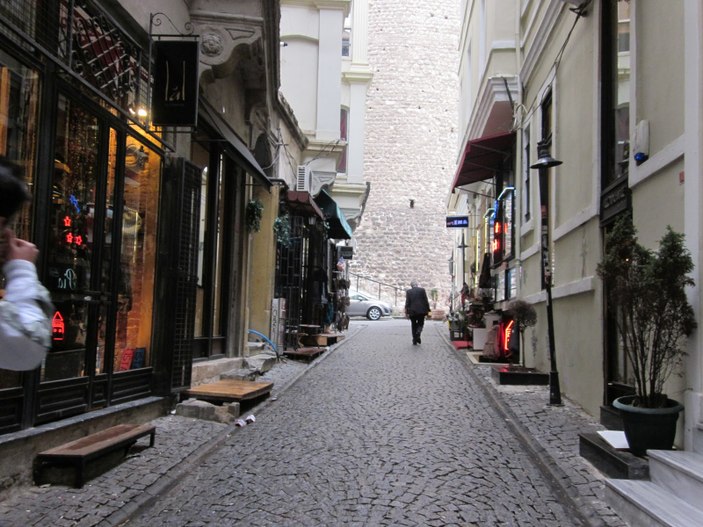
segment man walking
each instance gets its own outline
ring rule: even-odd
[[[413,340],[413,345],[421,344],[421,335],[424,325],[424,319],[430,313],[430,308],[428,298],[425,289],[419,286],[417,281],[411,281],[411,288],[406,291],[405,311],[406,315],[411,320],[411,329]]]

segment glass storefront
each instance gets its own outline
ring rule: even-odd
[[[0,154],[20,165],[24,170],[24,174],[30,191],[34,191],[35,175],[36,137],[39,109],[39,73],[23,64],[0,49]],[[12,222],[12,227],[20,238],[30,238],[33,226],[32,217],[32,206],[29,202]],[[21,382],[21,374],[0,369],[0,389],[19,386]]]
[[[55,305],[52,348],[42,369],[42,381],[55,380],[141,368],[150,364],[149,349],[152,317],[158,194],[160,173],[160,156],[137,138],[107,127],[97,116],[62,94],[58,103],[54,167],[51,183],[51,207],[47,257],[48,278],[46,283]],[[122,221],[113,221],[118,213]]]
[[[196,315],[194,329],[195,345],[194,358],[206,358],[224,354],[225,337],[229,310],[226,303],[229,275],[226,271],[229,254],[228,248],[234,243],[232,233],[226,229],[226,219],[235,203],[232,184],[227,184],[226,172],[232,161],[221,152],[208,150],[201,144],[194,142],[190,159],[201,168],[201,190],[199,236],[200,243],[198,251],[197,272]]]
[[[162,154],[150,140],[119,119],[105,104],[83,93],[79,99],[60,83],[58,91],[41,84],[42,73],[25,65],[6,51],[0,51],[0,154],[23,167],[34,200],[24,208],[13,223],[18,236],[35,241],[41,250],[38,271],[54,302],[52,346],[37,374],[0,371],[0,432],[21,428],[20,418],[24,415],[25,425],[38,424],[149,394],[151,380],[153,319]],[[138,380],[118,381],[118,376],[145,370]],[[39,101],[48,101],[46,111],[40,112]]]

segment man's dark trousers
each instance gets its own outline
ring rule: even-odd
[[[413,338],[413,343],[420,343],[421,335],[424,325],[425,315],[414,315],[409,317],[411,322],[411,330]]]

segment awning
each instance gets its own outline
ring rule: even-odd
[[[286,194],[287,205],[289,210],[295,214],[310,216],[317,216],[321,219],[325,220],[325,216],[309,192],[303,191],[295,191],[289,190]]]
[[[239,159],[244,164],[246,169],[250,173],[266,186],[266,188],[270,188],[272,184],[270,180],[243,141],[239,138],[231,127],[222,117],[202,96],[199,101],[199,106],[201,111],[201,115],[206,123],[223,137],[225,145],[225,150],[229,152]]]
[[[511,155],[513,149],[515,132],[509,132],[497,135],[479,138],[468,142],[464,150],[461,161],[458,166],[451,188],[453,191],[456,187],[492,178],[496,172],[504,168],[504,160]]]
[[[316,202],[324,212],[327,221],[329,225],[329,234],[331,239],[351,239],[352,235],[352,230],[347,221],[343,213],[335,201],[325,190],[321,190],[319,194],[315,198]]]

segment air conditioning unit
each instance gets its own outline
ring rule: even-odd
[[[310,192],[310,171],[307,165],[298,165],[297,169],[296,188],[297,191],[303,191]]]

